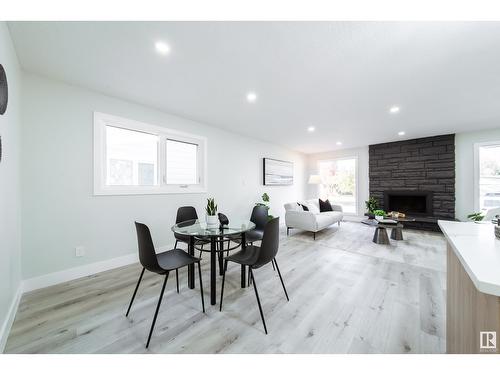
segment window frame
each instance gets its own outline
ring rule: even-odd
[[[500,140],[491,141],[481,142],[474,143],[474,164],[473,168],[474,178],[473,177],[474,184],[473,188],[474,196],[473,200],[474,204],[474,212],[481,212],[480,203],[480,161],[479,148],[486,146],[500,146]]]
[[[99,112],[94,112],[94,119],[93,123],[94,129],[93,139],[94,143],[94,163],[93,167],[94,179],[94,195],[126,195],[159,194],[207,193],[207,141],[206,137],[191,134],[163,127]],[[106,157],[106,126],[112,126],[128,130],[142,132],[158,136],[158,174],[157,185],[151,186],[139,185],[135,186],[106,185],[106,174],[107,170]],[[166,147],[167,139],[176,140],[183,142],[187,142],[198,145],[197,162],[197,174],[198,184],[166,184]]]
[[[355,161],[355,195],[356,193],[355,200],[355,212],[343,212],[348,216],[358,216],[359,214],[359,170],[358,155],[353,155],[351,156],[345,156],[334,158],[323,159],[317,160],[317,166],[318,174],[320,174],[320,163],[325,162],[337,162],[335,161],[354,159]],[[318,195],[319,193],[320,186],[318,186]],[[323,182],[320,185],[324,185]]]

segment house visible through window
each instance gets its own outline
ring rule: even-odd
[[[141,185],[156,185],[158,172],[158,136],[141,132],[110,126],[106,126],[106,185],[134,186]]]
[[[324,199],[327,198],[333,204],[340,204],[343,208],[344,212],[348,213],[357,214],[357,201],[356,176],[357,160],[354,158],[344,158],[340,159],[319,161],[319,172],[322,182],[320,185],[320,197]]]
[[[490,144],[480,145],[478,148],[478,160],[479,176],[477,189],[479,208],[481,210],[486,210],[497,207],[500,207],[500,141],[496,144]]]
[[[94,119],[94,194],[148,194],[190,192],[205,192],[206,171],[205,164],[206,138],[183,133],[165,128],[116,117],[95,112]]]

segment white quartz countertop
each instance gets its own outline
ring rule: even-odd
[[[494,230],[494,224],[488,223],[482,223],[445,221],[439,220],[438,224],[461,263],[476,287],[480,292],[497,296],[500,296],[500,240],[495,237]]]

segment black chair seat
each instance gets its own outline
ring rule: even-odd
[[[200,259],[190,255],[182,250],[176,249],[167,251],[157,254],[158,262],[161,268],[165,270],[165,271],[169,271],[184,267],[196,263]]]
[[[245,236],[246,242],[250,243],[262,240],[264,231],[262,230],[257,229],[253,229],[253,230],[246,232]]]
[[[253,246],[248,246],[243,250],[241,250],[225,258],[226,260],[234,262],[243,265],[251,265],[253,266],[256,262],[258,258],[259,254],[259,247]]]

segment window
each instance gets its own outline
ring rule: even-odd
[[[167,169],[166,184],[196,184],[198,180],[197,169],[197,163],[198,145],[196,144],[179,141],[172,139],[167,139],[167,143],[166,147],[167,153]]]
[[[475,210],[486,210],[497,207],[500,207],[500,141],[498,142],[492,142],[476,144],[475,149],[476,170],[475,187]]]
[[[138,122],[100,113],[94,113],[94,191],[95,195],[116,194],[138,194],[187,193],[206,192],[205,162],[206,158],[206,138],[187,134],[161,127]]]
[[[357,157],[348,157],[339,159],[318,161],[319,172],[322,182],[320,185],[320,197],[329,199],[332,204],[338,204],[342,206],[345,213],[357,214]]]

